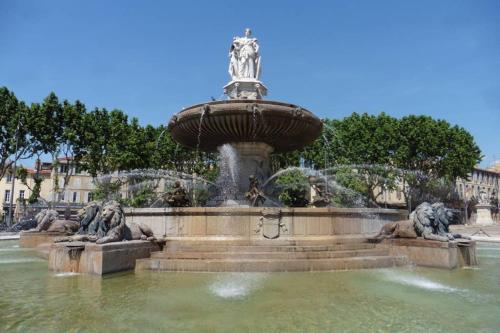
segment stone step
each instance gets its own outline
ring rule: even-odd
[[[211,245],[204,245],[202,244],[195,246],[186,245],[182,243],[176,244],[169,244],[168,241],[164,250],[171,252],[304,252],[327,251],[359,250],[366,249],[371,249],[375,248],[376,244],[368,243],[349,243],[345,244],[323,245],[294,246],[288,245]]]
[[[156,271],[181,271],[204,272],[275,272],[298,271],[321,271],[376,268],[399,266],[409,264],[406,256],[361,256],[359,257],[320,259],[296,259],[292,260],[282,259],[248,259],[240,260],[226,259],[204,260],[180,259],[137,259],[135,271],[153,270]]]
[[[311,259],[334,258],[338,258],[362,256],[381,256],[388,255],[388,249],[376,248],[374,249],[348,250],[340,251],[309,251],[295,252],[289,251],[281,252],[277,251],[273,252],[198,252],[200,251],[192,252],[164,251],[152,253],[151,258],[162,259],[189,259],[193,260],[214,259],[290,259]]]
[[[227,246],[231,245],[240,246],[245,246],[256,245],[261,246],[270,245],[275,246],[279,245],[298,246],[323,245],[330,245],[352,243],[367,243],[368,241],[367,237],[363,236],[338,236],[334,237],[326,237],[328,238],[321,237],[310,239],[290,239],[282,238],[270,240],[271,239],[214,239],[192,240],[188,240],[167,238],[167,244],[172,245],[187,245],[191,246],[208,245],[222,245]]]

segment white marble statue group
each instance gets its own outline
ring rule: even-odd
[[[261,63],[259,51],[259,47],[257,39],[251,37],[251,30],[247,28],[244,37],[234,37],[230,49],[229,56],[230,60],[229,67],[229,73],[233,81],[236,81],[242,79],[249,79],[260,80],[261,67]]]

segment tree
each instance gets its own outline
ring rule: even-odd
[[[393,160],[395,164],[400,170],[400,179],[404,187],[403,195],[410,211],[413,206],[412,194],[422,193],[425,188],[436,187],[428,183],[436,183],[440,178],[444,178],[443,182],[453,182],[458,178],[466,178],[481,159],[481,153],[472,136],[463,128],[456,126],[452,126],[444,120],[436,120],[428,116],[419,116],[411,115],[402,118],[399,122],[399,144]]]
[[[108,111],[104,109],[95,108],[92,112],[86,113],[83,120],[84,134],[87,145],[85,146],[82,161],[82,168],[88,171],[91,176],[95,178],[100,173],[108,173],[112,170],[112,166],[109,165],[107,158],[109,148],[110,128],[110,116]]]
[[[350,165],[356,172],[360,179],[365,183],[366,193],[367,197],[375,203],[381,194],[380,189],[384,188],[389,189],[394,189],[396,185],[394,171],[392,166],[394,155],[399,146],[398,131],[398,120],[383,113],[376,116],[365,113],[361,114],[353,113],[352,115],[341,120],[332,121],[333,133],[333,140],[330,146],[332,156],[335,156],[337,165]]]
[[[86,109],[84,104],[77,100],[73,105],[64,99],[61,109],[61,116],[58,120],[60,132],[56,140],[56,148],[53,152],[53,166],[55,170],[55,180],[56,187],[54,192],[58,191],[59,181],[59,174],[62,174],[63,184],[61,190],[64,194],[68,186],[71,178],[80,168],[80,163],[87,145],[84,126],[84,118],[86,113]],[[64,167],[59,168],[60,164]]]
[[[330,148],[334,139],[334,127],[335,121],[328,119],[323,119],[323,128],[320,136],[311,144],[300,150],[284,153],[276,153],[271,156],[271,167],[274,172],[284,169],[291,166],[300,166],[301,160],[307,163],[307,166],[318,169],[326,169],[332,166],[336,160],[336,156],[334,156],[334,151]]]
[[[1,87],[0,90],[0,181],[11,168],[13,164],[21,159],[30,158],[34,153],[34,139],[30,136],[29,129],[28,116],[29,112],[27,107],[23,102],[18,100],[14,94],[5,87]]]
[[[22,167],[18,169],[17,170],[16,174],[17,173],[16,177],[30,190],[31,190],[31,193],[28,199],[28,203],[32,204],[37,202],[40,195],[41,188],[41,184],[43,180],[43,178],[39,175],[39,171],[37,168],[37,172],[33,177],[34,182],[33,187],[30,186],[28,182],[28,178],[29,174],[27,169],[23,167]]]
[[[309,184],[307,176],[300,170],[296,169],[284,173],[277,178],[275,183],[281,190],[278,196],[279,200],[287,206],[292,207],[305,207],[309,202],[307,196],[309,189]]]

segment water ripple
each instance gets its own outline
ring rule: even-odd
[[[248,295],[262,284],[265,274],[251,273],[231,273],[218,276],[215,282],[214,282],[209,286],[209,290],[214,294],[222,298],[242,298]]]

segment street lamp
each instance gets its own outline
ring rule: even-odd
[[[19,116],[16,132],[16,140],[14,158],[14,162],[12,170],[12,177],[11,192],[9,206],[9,213],[8,224],[9,228],[12,224],[13,216],[13,202],[15,199],[14,190],[15,190],[16,168],[17,170],[17,154],[18,152],[19,134],[20,127],[22,124]]]

